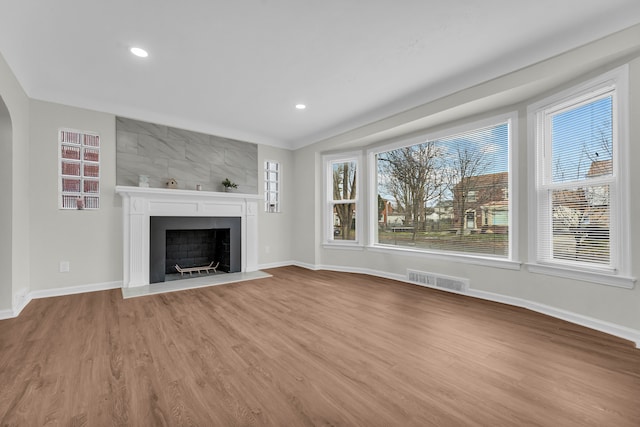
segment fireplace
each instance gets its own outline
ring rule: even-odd
[[[250,272],[257,271],[257,211],[259,195],[170,189],[118,186],[115,191],[123,197],[123,288],[146,286],[158,279],[156,274],[165,275],[167,230],[208,230],[229,229],[230,249],[228,266],[229,271]],[[159,236],[152,229],[152,222],[168,223]],[[162,259],[160,273],[153,273],[155,269],[154,264],[158,257]],[[172,225],[175,218],[179,218],[185,225]],[[163,243],[162,248],[158,249],[159,242]]]
[[[218,270],[226,272],[241,272],[241,222],[239,217],[174,217],[152,216],[150,220],[150,250],[149,279],[151,284],[165,281],[165,276],[177,272],[175,265],[185,268],[208,265],[213,261],[214,265],[219,262]]]
[[[215,229],[175,230],[166,230],[165,259],[164,275],[180,273],[175,267],[188,268],[215,264],[217,272],[231,272],[231,245],[229,228]]]

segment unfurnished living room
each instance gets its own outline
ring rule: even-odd
[[[640,228],[639,221],[640,147],[640,4],[637,0],[437,1],[326,0],[165,1],[0,0],[0,375],[0,426],[639,426],[640,422]]]

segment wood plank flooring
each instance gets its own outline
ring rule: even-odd
[[[18,318],[0,321],[0,426],[544,426],[640,426],[640,352],[629,342],[533,312],[384,279],[347,273],[315,272],[293,267],[268,270],[274,277],[247,282],[123,300],[119,290],[33,300]]]

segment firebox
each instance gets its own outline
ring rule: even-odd
[[[204,266],[213,262],[217,267],[217,271],[230,272],[230,229],[202,229],[198,230],[166,230],[166,241],[165,274],[173,274],[177,272],[176,265],[185,268]]]
[[[183,268],[204,266],[213,262],[214,266],[219,262],[218,271],[229,272],[241,272],[241,222],[239,217],[150,217],[150,246],[149,283],[165,282],[165,275],[176,273],[176,264]]]

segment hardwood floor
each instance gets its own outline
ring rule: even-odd
[[[0,425],[5,426],[403,426],[640,426],[640,351],[629,342],[533,312],[384,279],[347,273],[315,272],[293,267],[268,270],[274,277],[247,282],[123,300],[119,289],[32,301],[18,318],[0,321]]]

